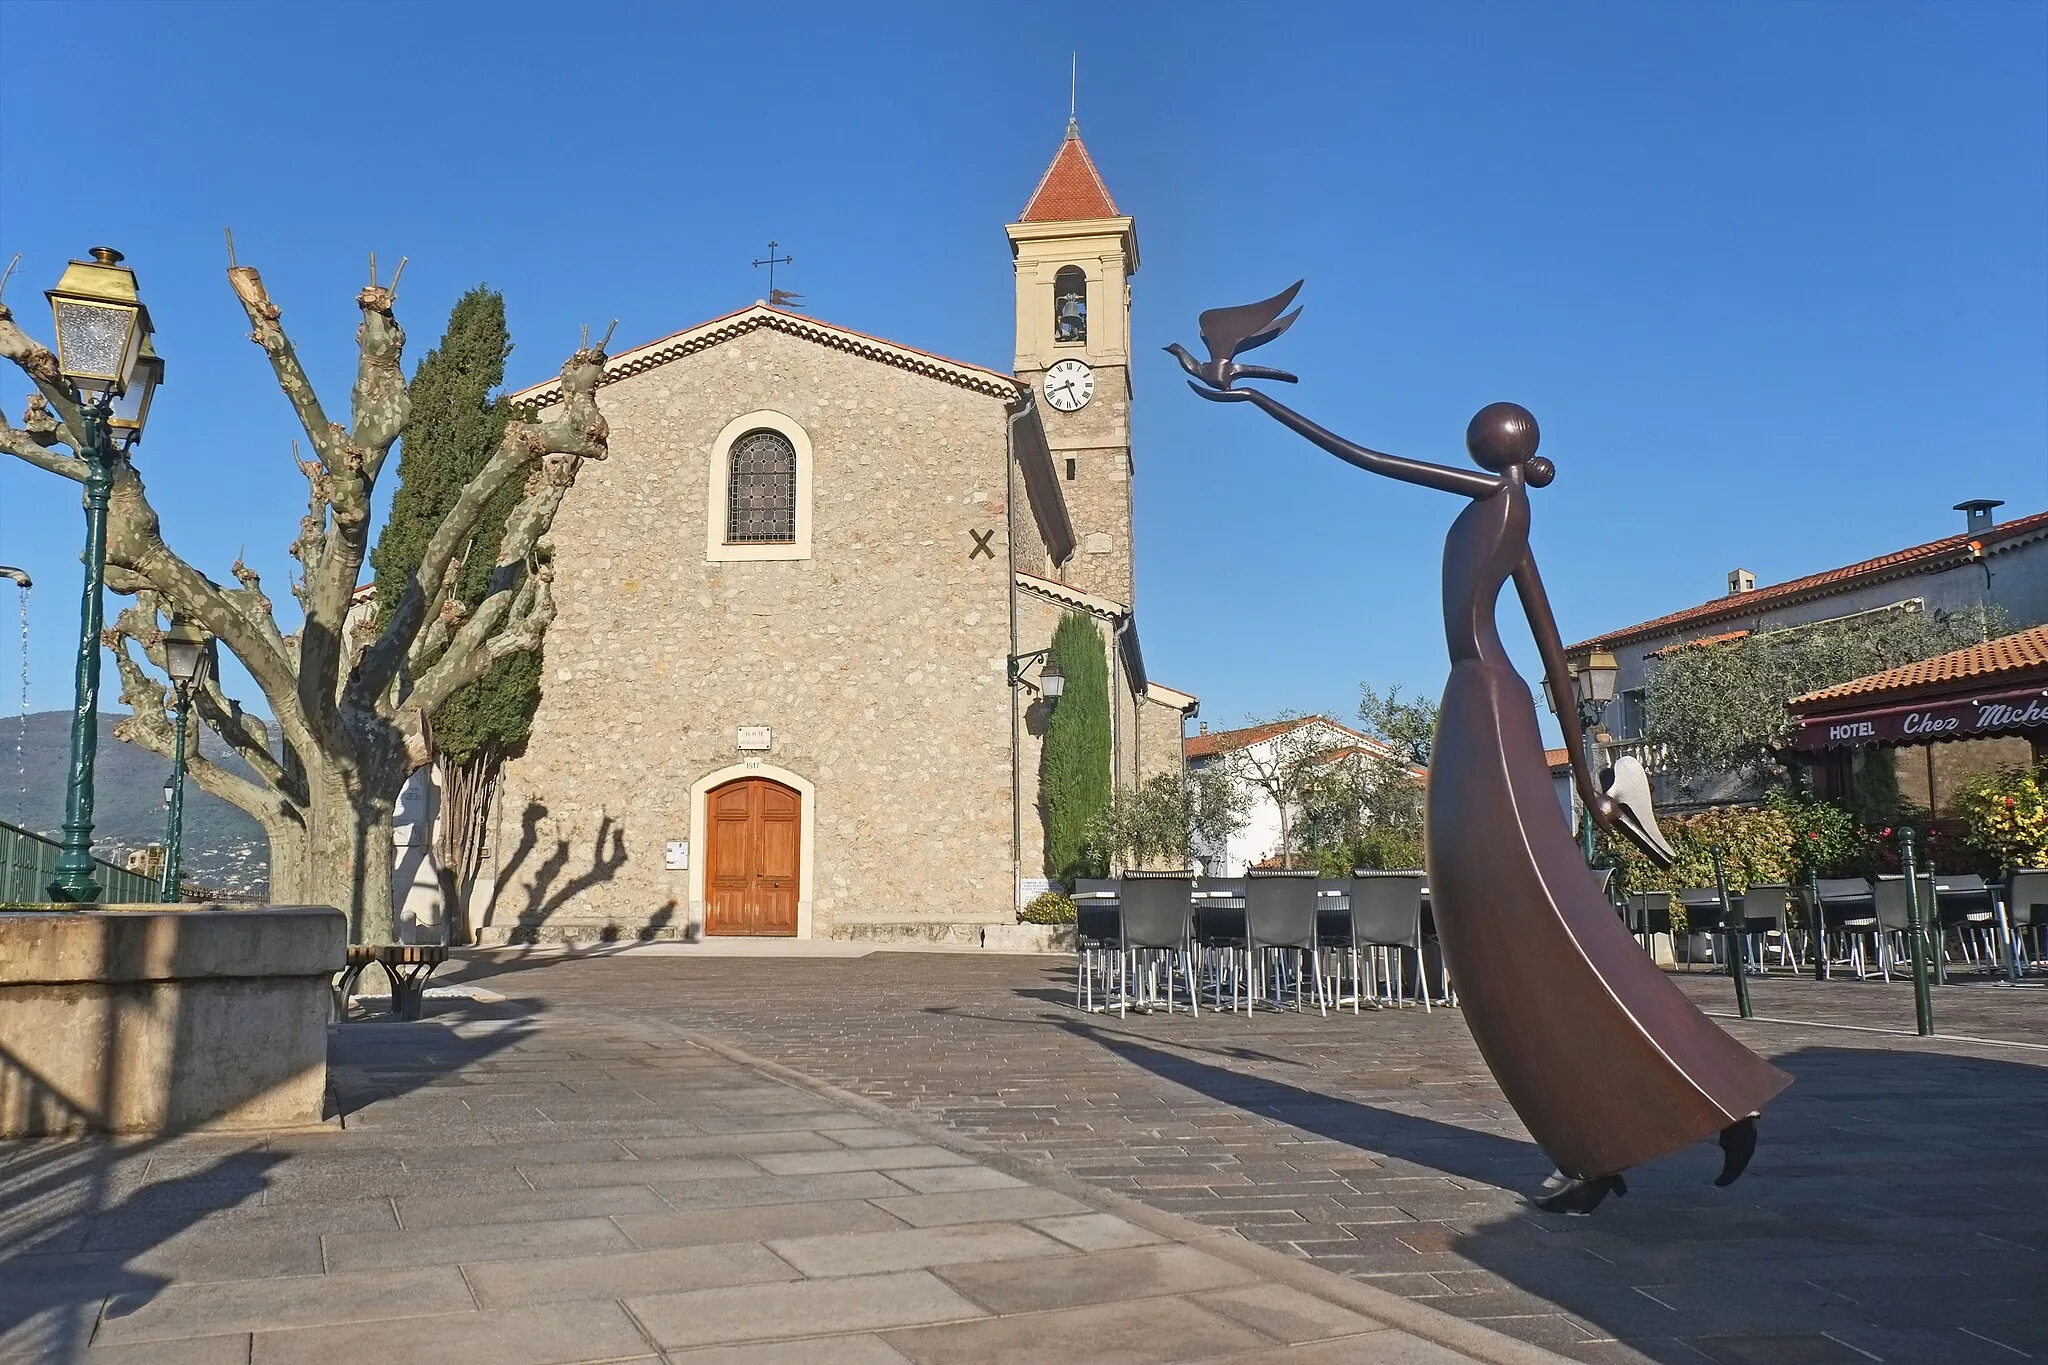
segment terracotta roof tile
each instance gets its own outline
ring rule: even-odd
[[[1652,657],[1663,657],[1689,649],[1705,647],[1746,638],[1752,633],[1748,630],[1743,629],[1724,632],[1667,646],[1652,653]]]
[[[1189,758],[1206,757],[1251,746],[1315,722],[1321,722],[1347,734],[1366,744],[1372,744],[1371,739],[1348,727],[1322,716],[1303,716],[1240,729],[1199,734],[1184,740],[1184,755]]]
[[[1547,766],[1554,772],[1560,769],[1569,768],[1571,760],[1570,749],[1562,748],[1546,749],[1544,756]]]
[[[1838,592],[1865,582],[1900,577],[1949,562],[1964,562],[2000,543],[2022,537],[2048,534],[2048,511],[2014,519],[1978,534],[1958,534],[1851,565],[1739,594],[1734,594],[1574,644],[1568,652],[1611,647],[1665,634],[1680,628],[1755,615],[1769,609]]]
[[[1065,139],[1031,196],[1021,216],[1020,221],[1067,221],[1118,217],[1119,213],[1099,173],[1080,139],[1077,126],[1070,123]]]
[[[1872,698],[1885,694],[1996,680],[2034,670],[2048,675],[2048,625],[2044,625],[1820,690],[1793,699],[1790,705],[1796,708],[1852,698]]]

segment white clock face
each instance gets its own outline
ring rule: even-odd
[[[1074,359],[1063,359],[1051,366],[1044,376],[1043,388],[1047,401],[1056,409],[1063,412],[1074,412],[1086,405],[1092,397],[1094,382],[1092,371],[1085,363]]]

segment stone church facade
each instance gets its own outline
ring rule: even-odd
[[[609,459],[586,467],[554,525],[556,618],[545,641],[542,697],[529,744],[504,770],[486,866],[497,890],[477,929],[483,941],[736,935],[975,941],[982,926],[1013,922],[1015,908],[1044,878],[1038,754],[1047,716],[1035,658],[1064,614],[1080,611],[1098,623],[1111,667],[1115,780],[1124,785],[1181,764],[1181,733],[1197,699],[1148,679],[1133,614],[1128,279],[1137,267],[1137,245],[1073,128],[1010,233],[1019,310],[1014,373],[990,371],[761,304],[620,354],[608,362],[600,399],[611,428]],[[545,406],[556,390],[545,383],[513,397]]]

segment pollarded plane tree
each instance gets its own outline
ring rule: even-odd
[[[141,475],[126,455],[116,455],[107,534],[107,587],[134,600],[102,637],[116,658],[130,715],[116,733],[168,756],[173,735],[162,640],[170,619],[195,621],[235,655],[262,692],[277,732],[212,679],[194,694],[194,713],[247,764],[251,778],[188,752],[189,778],[255,817],[269,837],[272,900],[342,906],[357,942],[389,942],[397,936],[391,888],[393,807],[408,776],[430,761],[434,710],[504,656],[537,649],[553,615],[550,527],[584,460],[605,457],[608,429],[595,401],[608,339],[578,348],[561,367],[560,402],[507,423],[502,439],[431,534],[395,608],[371,637],[372,613],[355,600],[368,550],[375,483],[406,426],[411,401],[402,368],[404,333],[393,314],[398,275],[380,284],[372,257],[369,285],[359,292],[358,360],[347,425],[332,420],[304,370],[257,269],[231,263],[228,278],[311,449],[312,459],[294,457],[309,487],[308,507],[290,551],[303,571],[291,588],[301,610],[298,630],[286,633],[257,574],[237,558],[232,586],[216,582],[165,543]],[[0,299],[0,351],[37,387],[20,427],[0,418],[0,449],[54,475],[85,482],[81,412],[50,350],[23,331]],[[506,518],[487,592],[467,607],[454,589],[480,519],[501,487],[523,477],[523,493]]]

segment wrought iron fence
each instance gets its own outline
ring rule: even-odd
[[[57,842],[0,821],[0,904],[48,902],[48,885],[61,849]],[[155,902],[160,899],[160,889],[150,878],[96,859],[98,879],[102,888],[102,901],[111,904]]]

